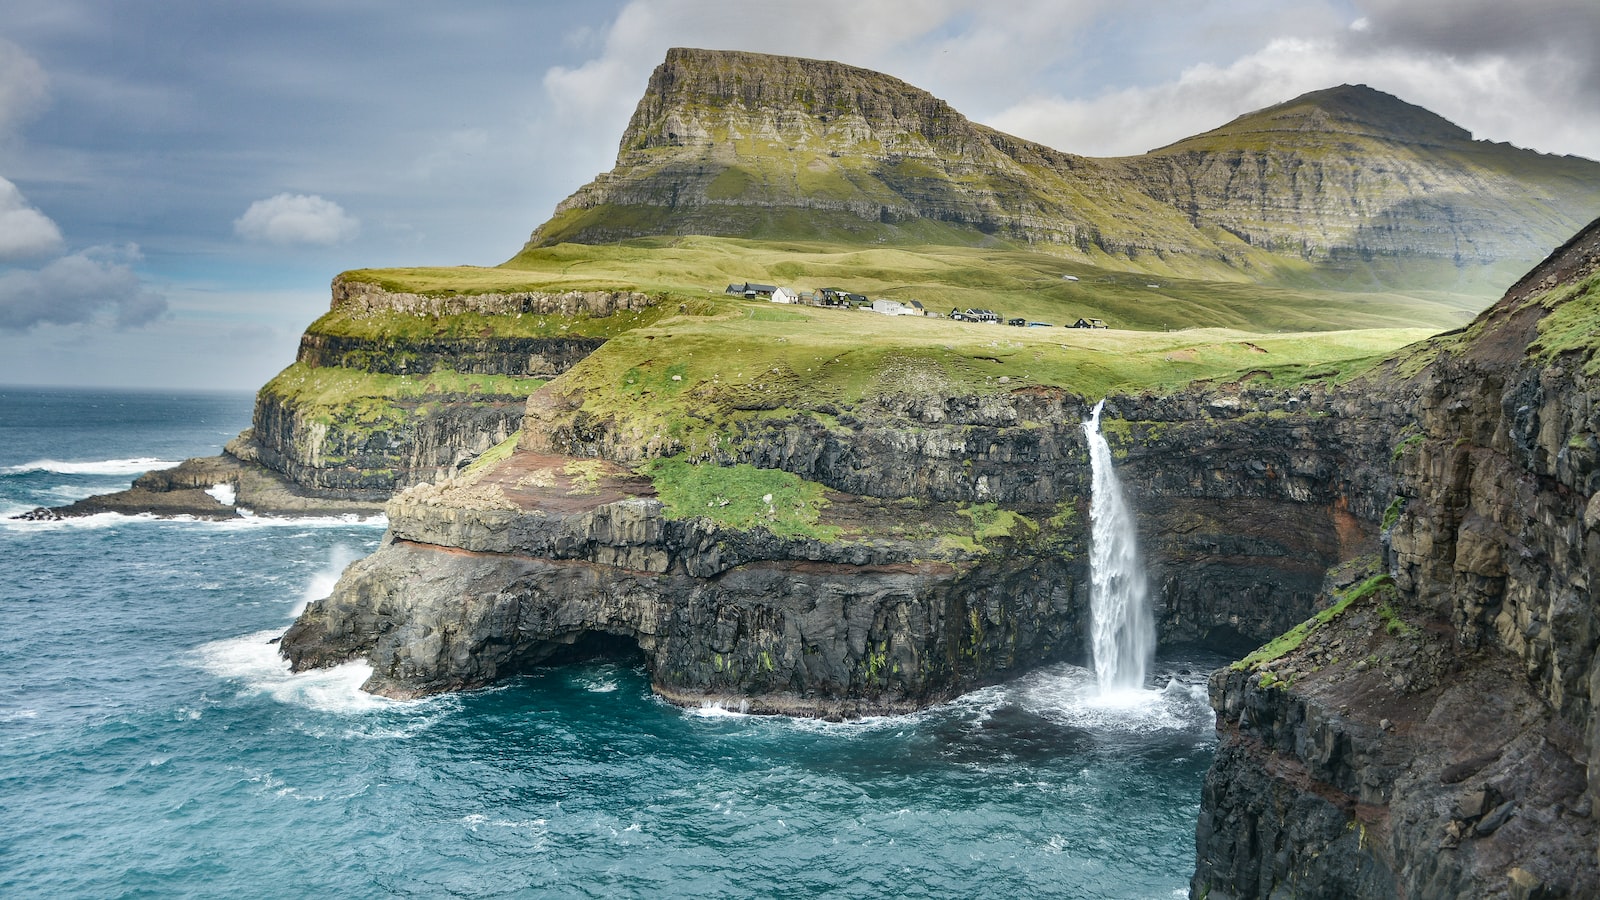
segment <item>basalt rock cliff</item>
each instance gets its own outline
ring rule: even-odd
[[[1600,223],[1594,224],[1539,266],[1469,327],[1417,351],[1428,363],[1412,376],[1397,368],[1374,386],[1407,410],[1391,468],[1395,493],[1388,511],[1384,560],[1367,596],[1292,641],[1286,641],[1213,676],[1212,693],[1223,743],[1205,785],[1193,894],[1211,897],[1589,897],[1600,893],[1595,798],[1600,788],[1600,720],[1595,715],[1600,619],[1592,579],[1600,563],[1600,476],[1597,466],[1596,323],[1600,321]]]

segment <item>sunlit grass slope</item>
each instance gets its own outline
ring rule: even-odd
[[[760,301],[727,300],[704,304],[697,315],[676,315],[617,337],[550,385],[548,389],[579,403],[585,420],[606,421],[621,443],[641,449],[640,455],[705,452],[741,421],[803,413],[827,420],[879,395],[924,398],[938,405],[946,397],[1000,394],[1033,387],[1061,388],[1088,398],[1152,389],[1175,389],[1202,379],[1247,379],[1280,387],[1360,370],[1404,345],[1427,337],[1433,329],[1380,329],[1262,334],[1217,328],[1162,332],[1015,327],[878,315],[871,312],[780,306]]]
[[[1302,286],[1262,285],[1235,273],[1227,277],[1185,277],[1153,257],[1145,267],[1131,270],[1127,261],[1101,257],[1065,258],[1010,245],[893,247],[801,242],[762,242],[730,238],[692,237],[642,239],[607,245],[562,245],[529,249],[501,266],[357,270],[346,275],[399,291],[463,294],[528,290],[545,291],[634,289],[680,300],[721,292],[727,284],[751,281],[806,289],[837,287],[874,297],[920,301],[930,310],[946,313],[952,308],[983,307],[1011,316],[1063,325],[1082,317],[1097,317],[1118,328],[1146,330],[1229,328],[1258,332],[1424,327],[1440,330],[1461,325],[1484,305],[1482,297],[1437,290],[1356,292],[1319,286],[1309,280]]]

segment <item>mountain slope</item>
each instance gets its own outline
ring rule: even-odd
[[[960,244],[980,243],[990,236],[1120,254],[1249,251],[1239,240],[1221,234],[1217,242],[1198,235],[1183,213],[1143,192],[1113,164],[1066,154],[974,124],[930,94],[891,77],[837,63],[743,53],[674,49],[656,71],[621,142],[617,167],[567,199],[529,241],[536,247],[565,241],[596,243],[653,234],[707,234],[762,238],[832,238]]]
[[[1393,256],[1447,259],[1459,264],[1488,264],[1512,260],[1536,260],[1600,210],[1600,164],[1573,157],[1555,157],[1470,138],[1471,134],[1430,112],[1363,85],[1343,85],[1242,116],[1227,125],[1126,161],[1129,170],[1149,194],[1189,212],[1194,221],[1214,224],[1258,247],[1316,258]]]
[[[735,52],[673,49],[654,73],[622,141],[616,167],[570,196],[530,238],[530,248],[563,242],[602,243],[648,235],[708,234],[755,238],[975,245],[999,239],[1092,256],[1189,261],[1198,270],[1293,274],[1311,265],[1338,272],[1357,264],[1418,263],[1414,281],[1481,267],[1522,270],[1600,211],[1600,164],[1472,140],[1466,131],[1429,112],[1364,86],[1344,86],[1303,96],[1137,158],[1095,159],[1067,154],[972,123],[933,95],[885,75],[837,63]],[[1407,280],[1390,265],[1381,272],[1387,280]]]

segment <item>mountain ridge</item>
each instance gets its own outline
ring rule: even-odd
[[[837,239],[845,242],[979,244],[1002,241],[1094,257],[1178,259],[1217,271],[1272,277],[1372,263],[1442,261],[1463,271],[1494,268],[1502,285],[1600,212],[1600,163],[1472,140],[1470,133],[1429,111],[1361,84],[1309,93],[1137,157],[1096,158],[1064,152],[972,122],[934,95],[891,76],[837,62],[675,47],[655,71],[620,143],[616,166],[573,194],[530,236],[529,249],[563,242],[604,243],[642,236],[700,234],[776,239]]]

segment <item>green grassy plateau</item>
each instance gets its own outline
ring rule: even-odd
[[[1173,266],[1153,257],[1134,267],[1128,260],[1082,254],[1066,257],[996,242],[994,246],[867,246],[813,242],[766,242],[729,238],[688,236],[640,239],[605,245],[566,244],[528,249],[501,266],[355,270],[344,277],[375,283],[389,290],[434,294],[464,294],[496,292],[636,289],[680,300],[720,293],[728,283],[751,281],[805,289],[839,287],[873,297],[922,301],[929,310],[946,313],[953,307],[986,307],[1001,313],[1064,325],[1082,316],[1102,318],[1114,328],[1150,331],[1218,326],[1260,333],[1418,327],[1441,330],[1461,325],[1488,302],[1485,296],[1444,291],[1338,290],[1318,284],[1310,271],[1294,286],[1255,283],[1245,273],[1219,270],[1202,278],[1176,276]]]

